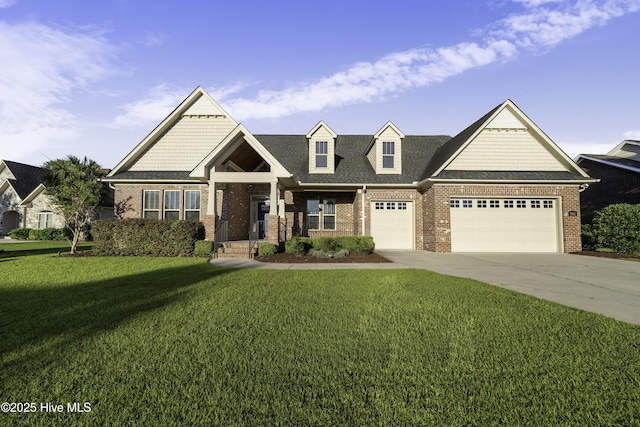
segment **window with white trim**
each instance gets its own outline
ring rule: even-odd
[[[316,168],[328,168],[328,141],[315,141],[316,155]]]
[[[531,200],[531,208],[537,208],[537,209],[541,208],[541,202],[538,200]]]
[[[526,200],[517,200],[516,203],[516,207],[519,208],[526,208]]]
[[[460,206],[460,200],[456,199],[451,199],[450,202],[450,208],[459,208]]]
[[[384,202],[375,202],[375,210],[384,210]]]
[[[180,219],[180,190],[164,190],[164,218],[173,220]]]
[[[487,208],[487,201],[485,200],[477,200],[477,208]]]
[[[387,202],[386,205],[386,209],[389,210],[395,210],[396,207],[396,203],[394,202]]]
[[[465,208],[472,208],[473,206],[473,202],[474,201],[466,199],[468,200],[463,200],[462,207]]]
[[[154,219],[160,219],[160,190],[145,190],[143,196],[143,218]]]
[[[553,200],[544,200],[543,203],[543,208],[553,208]]]
[[[185,219],[190,220],[200,220],[200,202],[201,194],[199,190],[186,190],[184,195],[185,199],[184,203]]]
[[[489,207],[492,208],[499,208],[500,206],[500,201],[498,200],[490,200],[489,203]]]
[[[336,203],[335,199],[316,199],[314,200],[307,200],[307,221],[309,230],[336,230]]]
[[[504,200],[503,203],[504,208],[514,208],[514,201],[512,200]]]
[[[398,210],[407,210],[407,202],[398,202]]]
[[[383,168],[394,168],[395,143],[394,141],[383,141],[382,144],[383,158],[382,156],[383,164]]]
[[[43,211],[38,213],[38,229],[52,228],[53,224],[53,213],[50,211]]]

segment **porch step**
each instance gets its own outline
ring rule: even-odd
[[[257,251],[258,244],[256,244],[254,248],[253,253],[249,257],[249,251],[250,243],[247,241],[230,241],[222,244],[222,246],[218,247],[214,255],[215,258],[252,258],[256,255]]]

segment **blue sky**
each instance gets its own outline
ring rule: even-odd
[[[455,135],[505,99],[511,99],[569,155],[607,152],[624,139],[640,139],[640,0],[510,0],[425,2],[421,1],[327,1],[167,1],[102,0],[95,2],[72,0],[0,0],[0,158],[37,165],[70,154],[90,157],[106,167],[113,167],[197,86],[204,88],[253,133],[306,133],[321,119],[339,134],[373,134],[390,119],[406,134]]]

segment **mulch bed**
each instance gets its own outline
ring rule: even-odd
[[[255,260],[263,262],[276,263],[390,263],[391,261],[384,257],[376,253],[364,256],[362,256],[356,253],[351,253],[341,258],[321,258],[308,255],[303,256],[285,253],[279,253],[277,254],[260,257],[255,257]]]
[[[607,252],[591,251],[584,251],[580,252],[575,252],[574,254],[590,256],[610,258],[619,259],[640,259],[640,255],[636,254],[627,254]]]

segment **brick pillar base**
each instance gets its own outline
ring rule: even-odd
[[[268,215],[268,226],[267,235],[268,233],[267,241],[276,245],[280,244],[279,243],[279,222],[280,218],[276,215]]]

